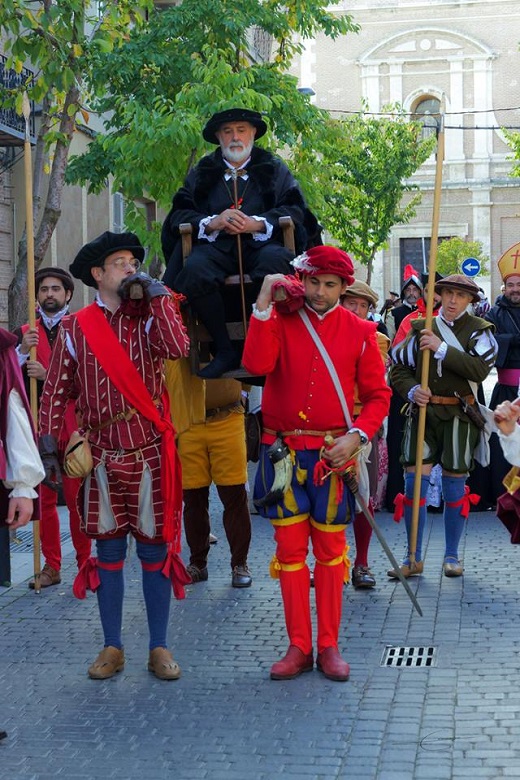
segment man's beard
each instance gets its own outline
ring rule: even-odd
[[[253,142],[251,142],[247,145],[233,142],[228,146],[222,146],[222,155],[227,161],[238,163],[243,162],[249,158],[253,147]]]
[[[44,313],[48,315],[56,313],[65,307],[57,301],[52,300],[48,300],[41,304],[40,303],[40,307]]]

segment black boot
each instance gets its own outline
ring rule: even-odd
[[[238,368],[240,364],[240,358],[233,346],[227,330],[226,324],[224,304],[220,293],[216,291],[190,300],[190,304],[199,319],[208,331],[215,345],[215,352],[214,359],[204,368],[198,372],[198,376],[204,379],[212,379],[217,378],[228,371]]]

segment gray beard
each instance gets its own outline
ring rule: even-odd
[[[237,163],[243,162],[249,158],[253,147],[253,143],[252,143],[240,149],[236,146],[234,150],[229,147],[221,147],[222,154],[224,158],[230,162]]]

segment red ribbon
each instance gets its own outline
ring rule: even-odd
[[[395,509],[393,517],[394,522],[399,523],[402,519],[404,515],[404,506],[413,506],[413,498],[407,498],[404,494],[400,493],[395,496],[394,503]],[[426,498],[421,498],[419,504],[420,507],[426,505]]]
[[[170,547],[169,551],[162,570],[162,574],[171,580],[175,598],[180,600],[185,598],[185,593],[184,586],[192,583],[192,579],[187,570],[179,554]]]
[[[465,519],[467,519],[469,515],[471,505],[476,505],[480,500],[480,495],[470,493],[470,488],[466,484],[464,495],[462,498],[455,502],[446,502],[446,505],[450,507],[455,507],[460,506],[461,508],[460,515]]]
[[[95,557],[89,557],[82,565],[73,583],[73,594],[76,598],[81,600],[85,599],[87,590],[95,592],[100,585],[100,580],[98,570],[98,559]]]

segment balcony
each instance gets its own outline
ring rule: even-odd
[[[19,146],[23,144],[25,137],[25,120],[23,116],[18,115],[14,109],[4,109],[0,107],[0,147],[15,146]],[[10,90],[17,89],[28,81],[33,75],[32,71],[26,68],[22,69],[21,73],[17,73],[12,69],[8,69],[6,66],[7,59],[4,55],[0,55],[0,83],[1,87]],[[31,100],[31,113],[29,123],[30,143],[36,143],[35,131],[34,104]]]

